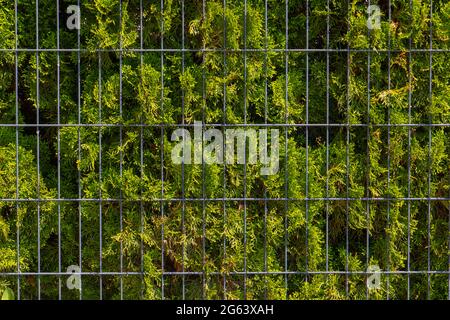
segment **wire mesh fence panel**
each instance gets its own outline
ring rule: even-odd
[[[52,0],[0,0],[0,293],[7,299],[44,299],[450,299],[450,114],[449,31],[450,5],[447,1],[391,0],[387,1],[231,0],[195,1],[117,0],[75,1]]]

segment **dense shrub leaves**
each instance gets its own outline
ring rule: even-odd
[[[18,259],[22,272],[64,272],[69,265],[78,265],[82,256],[82,272],[135,272],[128,276],[104,275],[102,281],[103,298],[119,299],[121,281],[125,298],[161,299],[163,280],[165,298],[192,298],[244,298],[244,282],[248,299],[330,299],[393,298],[407,298],[409,277],[411,299],[446,298],[448,293],[448,275],[436,273],[428,276],[426,271],[448,271],[449,248],[449,193],[449,127],[450,113],[449,58],[450,2],[434,0],[430,20],[430,1],[411,0],[391,0],[391,22],[388,18],[388,1],[378,1],[382,11],[381,30],[367,30],[367,2],[329,0],[309,1],[308,16],[306,1],[289,1],[287,26],[285,2],[267,0],[267,34],[264,0],[248,0],[244,19],[244,1],[227,0],[225,11],[222,0],[206,1],[204,17],[202,1],[185,1],[184,26],[181,1],[156,1],[142,0],[142,46],[150,50],[139,52],[141,46],[140,1],[101,0],[81,1],[80,88],[78,92],[78,51],[61,51],[58,87],[56,0],[39,0],[39,43],[36,43],[36,1],[18,1],[18,48],[53,50],[43,51],[22,50],[15,56],[14,1],[0,0],[0,49],[0,67],[0,153],[0,273],[16,273]],[[280,170],[275,176],[261,177],[258,165],[174,165],[170,159],[172,130],[183,121],[189,125],[201,120],[206,123],[297,124],[301,126],[280,127]],[[58,276],[25,277],[21,277],[21,298],[37,298],[39,285],[42,298],[58,298]],[[77,49],[77,31],[65,28],[65,9],[76,1],[60,1],[60,48]],[[403,273],[382,275],[382,289],[367,292],[365,271],[369,265],[379,265],[382,270]],[[82,298],[99,298],[100,282],[98,275],[82,276]],[[63,298],[77,298],[79,293],[65,288],[65,277],[61,277]],[[15,277],[4,277],[0,289],[17,285]],[[15,64],[18,68],[18,111],[16,119]],[[57,124],[59,119],[61,126],[40,126],[38,139],[35,123]],[[328,47],[336,49],[327,55],[327,15],[330,28]],[[58,192],[58,150],[60,154],[61,184]],[[184,277],[173,272],[192,272]],[[58,215],[62,219],[59,239]],[[270,275],[254,274],[265,271],[274,272]],[[22,127],[4,126],[18,122]],[[285,277],[281,272],[297,271]],[[419,271],[408,277],[407,270]],[[324,271],[341,271],[326,275]],[[286,49],[318,49],[311,51]]]

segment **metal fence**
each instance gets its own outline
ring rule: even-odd
[[[151,128],[160,135],[160,178],[161,182],[160,197],[150,200],[159,204],[160,215],[164,218],[167,203],[178,202],[182,205],[181,229],[184,235],[186,206],[192,203],[201,203],[203,215],[202,227],[203,265],[206,261],[207,202],[223,203],[224,225],[227,218],[227,202],[239,202],[243,217],[244,252],[242,271],[224,272],[188,271],[184,264],[186,245],[182,247],[183,260],[179,270],[166,271],[167,257],[164,226],[161,230],[161,298],[165,299],[166,279],[173,276],[182,278],[182,299],[186,296],[186,278],[195,276],[202,279],[198,286],[205,288],[208,276],[216,275],[222,279],[223,292],[227,291],[227,277],[238,276],[242,278],[243,297],[247,297],[248,278],[255,276],[281,276],[287,293],[291,276],[298,276],[307,279],[316,275],[336,275],[345,277],[345,292],[349,294],[349,277],[356,275],[365,278],[375,275],[384,275],[388,284],[390,276],[404,276],[407,289],[407,299],[411,297],[410,278],[415,275],[427,276],[427,293],[431,290],[431,276],[436,275],[447,276],[450,284],[450,253],[448,257],[449,269],[433,270],[431,258],[431,214],[433,202],[450,201],[450,196],[431,196],[432,172],[428,171],[428,197],[415,197],[411,195],[409,181],[407,197],[374,196],[370,191],[370,177],[368,171],[364,197],[351,197],[349,188],[350,144],[351,130],[356,128],[369,142],[372,128],[381,128],[387,132],[387,147],[390,151],[390,133],[393,128],[405,128],[408,132],[409,155],[407,169],[410,177],[411,145],[411,131],[420,127],[428,131],[430,160],[432,153],[432,129],[437,128],[447,128],[449,123],[434,123],[430,114],[428,123],[411,123],[412,100],[412,90],[410,85],[408,96],[409,123],[390,123],[390,108],[387,123],[373,123],[370,118],[371,110],[371,59],[374,54],[384,53],[391,62],[391,55],[405,52],[410,63],[414,53],[429,55],[429,97],[433,98],[433,75],[432,60],[435,53],[448,53],[447,49],[433,49],[433,23],[428,23],[430,35],[429,48],[413,48],[410,37],[408,51],[391,48],[390,32],[387,49],[335,48],[330,47],[330,0],[326,1],[324,11],[328,12],[323,22],[327,27],[326,43],[322,49],[310,44],[310,1],[306,0],[306,47],[300,48],[290,46],[289,20],[291,15],[289,2],[285,0],[285,47],[273,48],[268,45],[268,1],[261,1],[264,11],[265,48],[247,48],[247,0],[244,5],[244,47],[239,49],[227,49],[227,24],[224,17],[223,48],[186,48],[185,8],[192,3],[181,0],[183,26],[180,48],[165,47],[164,31],[159,43],[152,48],[145,48],[144,43],[143,7],[147,1],[140,0],[139,48],[122,48],[122,32],[120,38],[120,47],[111,49],[107,48],[87,49],[81,47],[81,32],[77,30],[77,48],[60,48],[60,29],[66,21],[61,21],[61,12],[67,9],[60,1],[56,1],[57,7],[55,14],[57,33],[57,48],[41,48],[39,22],[35,29],[36,48],[23,48],[19,46],[18,22],[21,14],[15,1],[15,48],[0,48],[0,54],[15,53],[15,123],[2,123],[1,128],[15,128],[16,172],[15,198],[0,199],[3,203],[14,203],[17,214],[24,203],[34,203],[36,208],[37,230],[37,270],[21,271],[21,225],[17,225],[16,241],[17,263],[15,272],[0,272],[0,278],[16,279],[16,295],[20,300],[23,278],[36,277],[37,298],[41,299],[41,278],[57,278],[58,298],[64,298],[63,292],[68,277],[73,287],[80,289],[79,298],[83,298],[82,284],[90,279],[99,278],[99,299],[103,298],[103,279],[109,277],[120,277],[120,299],[125,297],[124,277],[140,277],[143,293],[144,283],[144,245],[141,239],[139,271],[128,271],[124,263],[124,245],[120,241],[120,269],[115,271],[104,271],[102,264],[104,253],[102,220],[105,214],[104,204],[113,204],[119,207],[120,232],[124,230],[124,214],[128,203],[138,204],[141,224],[138,232],[144,232],[144,207],[147,200],[128,199],[121,190],[118,198],[102,197],[102,187],[98,189],[99,197],[87,197],[83,194],[80,170],[78,174],[77,198],[71,199],[62,196],[61,186],[64,179],[62,173],[61,129],[70,127],[77,128],[78,140],[77,144],[78,162],[82,161],[82,148],[81,129],[86,128],[118,128],[120,140],[120,176],[123,176],[123,159],[124,129],[133,128],[139,132],[141,179],[144,171],[144,130]],[[168,132],[177,127],[190,129],[195,126],[184,118],[185,99],[183,89],[181,95],[181,124],[166,123],[148,124],[142,119],[134,124],[110,124],[102,122],[102,57],[105,52],[117,52],[119,56],[118,64],[120,79],[119,108],[120,118],[123,113],[123,56],[128,53],[137,53],[142,67],[146,53],[160,54],[161,76],[160,108],[164,114],[165,53],[180,54],[182,73],[186,70],[185,54],[200,52],[204,64],[206,53],[222,54],[224,67],[223,76],[227,76],[227,59],[229,54],[241,54],[243,60],[244,98],[244,123],[229,123],[227,116],[227,85],[223,84],[223,123],[207,124],[205,115],[207,78],[204,71],[201,102],[203,111],[202,128],[212,127],[221,128],[280,128],[284,137],[284,145],[281,149],[284,154],[282,166],[288,167],[288,129],[299,128],[305,135],[305,198],[289,198],[289,171],[284,169],[284,196],[276,197],[252,197],[247,194],[247,163],[244,164],[244,191],[242,197],[213,197],[206,197],[206,185],[202,183],[202,198],[186,198],[185,162],[181,166],[181,197],[168,198],[165,194],[165,166],[164,139]],[[364,202],[368,221],[372,203],[385,203],[388,225],[391,202],[402,201],[407,202],[408,214],[407,260],[404,270],[389,270],[370,269],[369,256],[370,231],[366,232],[367,262],[362,270],[350,270],[349,251],[351,239],[349,232],[349,207],[352,201]],[[247,123],[247,81],[248,73],[247,54],[258,53],[264,55],[264,68],[260,72],[267,74],[267,59],[271,51],[283,55],[285,71],[285,114],[284,123],[272,123],[267,120],[270,107],[268,100],[269,85],[266,77],[264,86],[264,123]],[[305,270],[293,270],[289,268],[289,254],[288,213],[290,202],[304,201],[306,216],[306,248],[308,248],[308,217],[310,202],[324,202],[326,210],[325,268],[321,270],[308,270],[308,252],[305,256]],[[283,254],[284,268],[280,271],[269,271],[266,248],[264,248],[264,269],[248,271],[247,265],[250,258],[247,252],[247,214],[248,202],[264,202],[264,231],[267,226],[268,202],[284,202],[283,225],[284,250]],[[325,129],[326,145],[326,172],[330,171],[330,132],[335,129],[345,129],[346,149],[346,192],[346,197],[334,197],[329,195],[329,182],[327,173],[325,198],[310,196],[309,154],[310,132],[316,128]],[[83,266],[83,204],[88,203],[97,203],[99,211],[99,250],[98,271],[85,271],[80,268],[72,268],[68,273],[62,259],[61,240],[62,227],[61,212],[64,203],[76,203],[78,212],[79,266]],[[40,123],[40,54],[45,52],[56,53],[57,91],[57,123]],[[60,55],[75,53],[77,58],[78,123],[61,123],[60,70]],[[352,123],[348,111],[350,107],[350,78],[351,54],[361,54],[367,56],[367,123]],[[20,131],[24,129],[35,130],[36,142],[37,198],[20,198],[19,185]],[[98,123],[82,123],[82,87],[81,56],[85,53],[95,53],[98,58]],[[19,61],[21,53],[34,53],[36,62],[36,123],[23,123],[20,114]],[[292,53],[304,54],[306,75],[305,112],[305,123],[290,123],[289,118],[289,58]],[[414,202],[427,202],[427,268],[423,270],[411,270],[410,206]],[[58,215],[57,230],[58,251],[53,257],[58,260],[58,272],[49,272],[41,269],[41,208],[46,201],[56,203]],[[310,57],[320,54],[326,56],[326,123],[311,123],[309,110],[310,96]],[[344,203],[346,210],[346,233],[340,236],[345,238],[346,259],[343,271],[329,267],[329,244],[330,222],[328,214],[330,203],[340,201]],[[42,129],[57,130],[56,171],[57,187],[56,198],[40,198],[40,183],[42,151],[40,147]],[[346,74],[347,118],[343,123],[333,123],[330,102],[330,72],[331,56],[337,54],[347,56]],[[102,152],[104,144],[102,130],[98,130],[99,155],[98,160],[99,186],[108,176],[102,170]],[[391,63],[387,65],[388,90],[391,90]],[[390,163],[392,154],[388,153],[387,164],[388,187],[391,168]],[[223,190],[228,190],[225,177],[227,165],[223,164]],[[391,0],[387,5],[387,20],[391,22]],[[36,0],[36,21],[39,21],[40,3]],[[202,181],[206,179],[204,170],[206,163],[202,161]],[[207,1],[203,0],[203,19],[206,14]],[[165,2],[161,0],[159,10],[164,13]],[[228,244],[224,238],[222,251],[226,252]],[[120,1],[119,14],[122,23],[122,1]],[[433,15],[433,5],[431,0],[429,16]],[[160,19],[162,32],[164,29],[164,19]],[[370,163],[368,146],[366,164]],[[223,7],[227,8],[227,1],[223,0]],[[78,9],[83,4],[77,0]],[[365,295],[369,299],[369,287]],[[450,285],[447,293],[450,299]],[[389,289],[385,298],[389,299]]]

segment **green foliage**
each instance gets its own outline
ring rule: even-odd
[[[14,300],[14,292],[9,288],[5,288],[3,292],[3,294],[1,300]]]
[[[102,276],[102,290],[104,299],[119,299],[121,282],[125,298],[161,299],[163,295],[171,299],[187,298],[244,299],[244,278],[249,299],[363,299],[406,298],[409,278],[411,299],[447,298],[448,276],[437,274],[382,274],[382,289],[367,291],[365,269],[375,263],[384,271],[448,271],[450,203],[443,200],[450,195],[449,127],[450,113],[449,30],[450,2],[434,0],[432,20],[428,0],[412,0],[412,11],[407,0],[391,1],[391,23],[388,18],[388,1],[379,1],[383,16],[380,30],[367,30],[366,2],[330,0],[330,11],[325,0],[309,1],[307,30],[306,1],[289,0],[288,36],[286,40],[285,2],[268,0],[267,33],[265,27],[265,0],[248,0],[244,25],[244,1],[232,0],[207,0],[203,17],[202,1],[184,1],[185,17],[183,26],[181,1],[165,0],[163,12],[158,1],[143,0],[142,45],[148,51],[130,50],[141,48],[140,0],[97,0],[81,2],[80,93],[78,89],[78,56],[76,51],[18,51],[0,51],[0,124],[22,124],[0,128],[0,274],[20,271],[64,272],[68,265],[81,265],[83,272],[131,272],[125,276]],[[170,159],[173,145],[169,137],[177,124],[202,120],[207,123],[254,124],[311,124],[315,126],[280,126],[280,171],[274,176],[260,176],[259,165],[174,165]],[[57,49],[56,1],[39,0],[39,41],[37,45],[35,1],[18,0],[18,47]],[[20,277],[21,298],[36,299],[39,285],[42,298],[58,297],[58,277],[28,277]],[[14,1],[0,0],[0,49],[15,49]],[[77,48],[77,31],[65,29],[65,15],[61,13],[60,48]],[[84,299],[99,298],[99,276],[82,276]],[[0,293],[14,286],[16,277],[4,277],[0,283]],[[78,292],[63,287],[63,298],[78,298]],[[40,124],[67,124],[71,126],[40,126],[38,137],[36,125],[38,107]],[[286,44],[289,49],[309,48],[319,50],[285,52]],[[61,12],[75,1],[60,1]],[[18,72],[18,99],[16,116],[16,63]],[[430,54],[430,23],[433,48],[442,50]],[[327,16],[331,28],[327,44]],[[338,49],[326,55],[326,47]],[[183,277],[175,272],[192,272]],[[285,270],[298,272],[283,276]],[[422,125],[398,126],[409,123]]]

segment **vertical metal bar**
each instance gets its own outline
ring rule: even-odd
[[[289,83],[288,74],[289,68],[288,64],[289,52],[289,33],[289,4],[287,0],[285,2],[285,123],[286,125],[284,129],[285,137],[285,170],[284,185],[286,201],[285,202],[284,225],[284,236],[285,240],[284,253],[284,269],[286,300],[288,299],[288,216],[289,204],[288,200],[289,196],[288,181],[288,126],[287,128],[289,114],[288,109],[288,104],[289,100],[288,93],[288,87]]]
[[[119,132],[120,138],[119,144],[120,148],[119,155],[119,165],[120,185],[119,204],[120,218],[119,216],[120,224],[120,233],[124,232],[123,231],[123,196],[122,192],[123,180],[123,152],[122,148],[123,144],[123,99],[122,101],[123,93],[123,51],[122,53],[123,46],[123,42],[122,35],[123,31],[122,14],[122,0],[119,0],[119,44],[120,48],[119,57],[119,103],[120,123]],[[120,299],[123,300],[123,241],[121,237],[120,244]]]
[[[227,6],[226,0],[223,0],[223,8],[224,30],[223,37],[224,35],[223,51],[224,73],[224,79],[228,78],[227,77],[227,51],[227,18],[226,14]],[[226,161],[223,161],[223,198],[224,198],[223,202],[224,224],[224,231],[227,227],[226,202]],[[226,114],[227,110],[226,106],[227,94],[227,81],[224,81],[223,86],[223,124],[225,125],[227,122],[227,116]],[[223,289],[224,299],[227,299],[226,274],[225,272],[223,275]],[[224,262],[226,258],[226,233],[224,233],[223,246],[224,253],[223,260]],[[223,142],[223,150],[225,150],[225,139]]]
[[[20,300],[21,298],[21,292],[20,287],[21,283],[20,278],[20,224],[19,202],[18,199],[20,198],[19,191],[20,193],[19,184],[19,126],[19,110],[18,77],[19,76],[18,69],[19,60],[18,59],[18,13],[17,0],[14,1],[15,19],[15,119],[16,129],[16,156],[15,154],[16,162],[16,213],[17,217],[16,232],[17,272],[17,299]]]
[[[367,66],[367,126],[366,137],[367,141],[366,170],[366,197],[369,199],[370,197],[370,134],[370,114],[371,82],[371,53],[368,49]],[[366,222],[367,226],[366,233],[366,271],[369,267],[370,255],[370,200],[367,200],[366,203]],[[368,38],[369,50],[371,45],[370,42],[370,37],[371,33],[369,27],[367,36]],[[368,2],[369,8],[371,4],[370,0]],[[347,226],[348,229],[348,223]]]
[[[161,176],[161,199],[160,206],[162,223],[161,230],[161,248],[162,270],[161,279],[162,283],[161,288],[161,299],[165,300],[164,293],[165,288],[164,283],[165,262],[164,255],[164,248],[165,244],[164,237],[164,226],[165,228],[164,219],[164,160],[164,126],[161,126],[161,147],[160,156],[161,164],[160,162]],[[164,0],[161,0],[161,44],[160,42],[161,48],[161,94],[160,98],[161,110],[161,119],[164,124],[164,50]]]
[[[345,290],[348,298],[348,268],[349,262],[348,255],[349,240],[348,242],[349,234],[348,236],[349,214],[349,157],[350,133],[350,65],[351,61],[350,50],[350,45],[348,42],[347,47],[347,98],[346,96],[347,104],[347,111],[346,150],[346,234],[345,238],[346,246],[346,254],[345,269],[346,273],[345,278]],[[350,15],[351,13],[350,0],[347,1],[348,16],[348,20],[347,33],[351,32],[350,31]]]
[[[103,203],[102,198],[102,131],[103,127],[100,126],[98,135],[99,143],[99,252],[99,280],[100,296],[100,300],[104,299],[103,298],[103,279],[102,256],[103,252],[102,227],[102,207]],[[98,84],[99,88],[98,99],[99,97],[99,110],[98,108],[99,124],[101,125],[102,121],[102,71],[102,60],[101,53],[99,50],[98,54],[99,74]]]
[[[140,181],[141,185],[140,190],[140,230],[141,234],[140,247],[140,261],[141,283],[141,289],[140,294],[142,299],[144,296],[144,288],[145,290],[144,281],[144,245],[142,236],[144,232],[144,219],[143,196],[144,162],[144,148],[143,115],[144,111],[142,106],[141,106],[140,125],[141,123],[140,132]],[[144,48],[143,39],[143,5],[142,0],[140,0],[140,49],[141,47],[140,56],[140,82],[142,86],[143,72],[143,46]]]
[[[77,55],[77,83],[78,95],[77,99],[78,113],[78,123],[79,127],[77,128],[78,142],[78,163],[81,163],[81,135],[80,131],[81,117],[81,70],[80,47],[80,28],[77,31],[77,48],[78,46]],[[79,262],[80,272],[82,272],[82,209],[81,200],[82,196],[81,173],[81,168],[78,168],[78,210],[79,228],[78,232],[79,242]],[[82,281],[80,281],[80,288],[79,299],[82,300]],[[80,0],[78,0],[77,4],[81,12]]]
[[[308,199],[309,195],[309,127],[308,129],[309,121],[309,54],[306,50],[306,103],[305,110],[306,114],[305,141],[305,153],[306,157],[305,170],[306,170],[305,177],[305,211],[306,225],[305,246],[306,250],[305,261],[305,268],[306,272],[305,277],[305,281],[308,282],[309,278],[308,274],[309,242],[309,203]],[[309,50],[309,0],[306,0],[306,49]]]
[[[330,0],[327,0],[327,37],[326,44],[327,48],[326,75],[326,122],[327,125],[326,130],[326,199],[326,237],[325,241],[326,245],[326,271],[328,274],[329,268],[329,199],[329,160],[330,138],[329,126],[330,122],[329,120],[330,114],[330,93],[329,91],[330,81],[330,26]]]
[[[264,56],[264,70],[265,74],[264,93],[265,93],[264,100],[264,123],[267,124],[268,120],[268,2],[269,1],[265,0],[265,19],[264,17],[265,40],[264,49],[265,47]],[[265,184],[264,189],[264,272],[266,273],[268,272],[267,249],[267,221],[268,209],[267,192],[267,188]],[[264,275],[265,285],[265,291],[264,298],[267,299],[268,287],[267,275]]]
[[[57,189],[58,199],[61,199],[61,157],[60,124],[61,101],[60,96],[60,34],[59,30],[60,26],[59,15],[59,0],[56,0],[57,22],[57,122],[58,126],[57,131]],[[58,201],[57,205],[58,215],[58,271],[60,274],[62,270],[61,253],[61,201]],[[58,295],[60,301],[62,299],[61,286],[61,277],[59,274],[58,279]]]
[[[41,300],[41,284],[40,280],[41,264],[41,254],[40,250],[41,246],[40,241],[40,184],[40,131],[39,127],[40,119],[40,107],[39,103],[40,97],[40,84],[39,61],[39,0],[36,0],[36,123],[37,147],[37,196],[38,200],[37,205],[37,216],[38,232],[37,236],[38,254],[38,274],[37,278],[38,288],[38,299]]]
[[[433,104],[432,85],[433,76],[432,69],[432,65],[433,33],[433,21],[432,23],[433,15],[433,2],[434,1],[430,0],[430,19],[429,24],[430,28],[429,32],[430,36],[429,45],[430,50],[429,53],[429,95],[430,99],[429,110],[429,117],[428,138],[429,141],[428,146],[428,154],[429,152],[428,160],[429,164],[428,177],[428,200],[427,223],[427,233],[428,237],[427,252],[427,299],[430,299],[431,280],[431,276],[430,272],[431,268],[431,199],[430,201],[431,193],[431,185],[432,155],[431,151],[432,147],[432,132],[431,125],[433,120],[432,115],[432,102]]]
[[[182,231],[182,274],[182,295],[183,301],[185,298],[185,258],[186,254],[185,235],[185,212],[186,208],[185,193],[185,165],[183,160],[182,165],[182,223],[181,227]],[[182,74],[184,77],[185,67],[185,51],[184,53],[185,45],[185,19],[184,4],[184,0],[181,0],[182,14],[182,51]],[[182,124],[185,125],[185,93],[183,87],[181,87],[181,95],[182,117]],[[183,141],[186,141],[184,135],[184,130],[183,133]],[[195,149],[194,147],[194,152],[198,152]],[[202,156],[203,159],[203,153]]]
[[[411,201],[407,201],[408,223],[407,248],[407,299],[410,300],[410,290],[411,284],[410,267],[411,231]],[[412,123],[411,122],[412,100],[412,74],[411,76],[412,68],[412,55],[411,51],[412,45],[412,35],[410,35],[409,38],[408,66],[408,124]],[[407,196],[408,200],[411,196],[411,128],[412,127],[408,126],[408,151],[407,174],[407,188],[408,192]],[[410,0],[409,5],[411,15],[412,13],[412,0]]]
[[[391,160],[391,148],[390,144],[391,140],[391,116],[390,118],[391,110],[390,106],[391,74],[391,68],[390,64],[391,60],[391,33],[389,27],[388,31],[388,86],[389,98],[387,122],[388,122],[387,133],[388,150],[387,157],[387,194],[388,198],[387,203],[387,231],[388,229],[387,238],[387,267],[386,282],[387,288],[386,290],[387,300],[389,300],[390,286],[389,271],[390,273],[390,206],[391,204],[389,199],[391,198],[390,186]],[[388,0],[388,18],[389,26],[391,25],[391,0]]]
[[[247,195],[247,170],[246,151],[246,147],[244,149],[244,203],[244,280],[244,299],[247,300],[247,203],[246,199]],[[244,3],[244,124],[247,125],[247,0],[245,0]],[[244,146],[246,145],[246,138]]]
[[[206,297],[206,233],[206,207],[205,200],[206,196],[205,173],[205,163],[203,154],[204,146],[203,147],[204,142],[202,138],[202,266],[203,270],[202,285],[202,298],[205,299]],[[202,53],[202,120],[203,126],[205,126],[206,118],[205,120],[206,106],[206,89],[205,56],[205,42],[203,39],[202,48],[203,48]],[[206,0],[202,0],[202,20],[205,21],[206,17]]]

